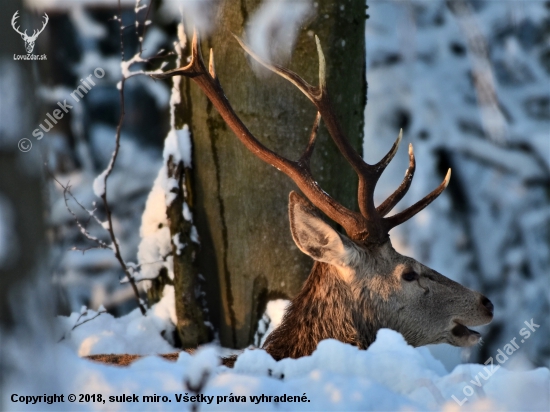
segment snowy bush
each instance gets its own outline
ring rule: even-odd
[[[550,199],[548,193],[550,178],[550,111],[548,49],[548,26],[550,10],[544,2],[505,1],[453,2],[453,8],[444,1],[416,1],[409,3],[394,1],[372,1],[370,5],[366,32],[368,96],[366,112],[364,153],[367,161],[378,159],[391,144],[400,127],[404,127],[404,141],[413,143],[417,161],[416,177],[409,193],[399,205],[404,208],[436,187],[449,166],[453,169],[451,182],[443,196],[405,225],[400,226],[391,233],[395,248],[456,281],[488,296],[495,305],[495,319],[481,331],[486,344],[473,353],[472,359],[483,362],[515,334],[517,325],[532,317],[546,331],[528,342],[522,350],[524,356],[536,365],[550,365],[547,339],[550,326],[550,283],[547,278],[550,271]],[[376,197],[380,201],[385,199],[400,180],[407,164],[406,151],[402,149],[382,177]],[[492,87],[496,103],[489,112],[485,111],[480,93],[491,92]],[[465,16],[451,10],[462,4],[470,14]],[[498,133],[494,131],[495,124],[500,124]]]

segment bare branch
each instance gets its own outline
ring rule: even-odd
[[[83,315],[82,313],[76,321],[77,323],[73,326],[71,330],[73,330],[78,327],[90,321],[95,319],[101,315],[108,312],[105,310],[102,311],[100,311],[93,317],[85,320],[80,323],[78,323],[78,322],[81,318]]]
[[[120,148],[120,144],[121,132],[124,120],[125,113],[124,98],[124,85],[126,78],[123,72],[119,88],[120,100],[120,115],[116,130],[115,141],[115,147],[111,159],[107,168],[97,179],[103,179],[103,190],[100,197],[101,197],[106,212],[107,222],[106,228],[112,240],[114,254],[126,275],[135,295],[138,305],[142,315],[146,315],[146,309],[140,297],[133,275],[122,257],[119,244],[114,232],[113,227],[112,211],[107,198],[108,179],[114,169]],[[124,67],[124,47],[122,17],[120,0],[119,1],[119,11],[118,16],[120,39],[121,67]]]
[[[57,182],[62,186],[63,190],[63,194],[65,205],[70,214],[73,216],[74,220],[79,228],[81,233],[88,239],[96,243],[99,248],[106,249],[112,249],[110,245],[107,244],[101,240],[91,235],[80,221],[69,205],[67,195],[68,193],[72,198],[76,200],[74,196],[70,191],[70,185],[64,186],[56,179]]]

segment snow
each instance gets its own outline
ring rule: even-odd
[[[418,166],[414,185],[396,211],[418,200],[441,182],[435,153],[446,152],[453,160],[453,180],[462,182],[466,204],[457,207],[475,210],[466,220],[447,193],[406,225],[391,232],[394,247],[470,287],[486,291],[496,305],[495,321],[482,334],[495,336],[480,349],[493,358],[494,366],[471,363],[455,366],[474,352],[441,345],[430,348],[410,348],[396,331],[380,330],[376,341],[366,352],[335,341],[323,341],[311,357],[276,362],[260,349],[244,351],[233,370],[219,365],[218,355],[227,349],[209,345],[192,356],[183,352],[176,364],[153,356],[138,361],[126,369],[93,363],[76,356],[97,353],[128,353],[151,354],[175,351],[169,340],[176,321],[173,288],[166,287],[162,301],[150,308],[145,318],[137,310],[118,318],[99,312],[132,293],[127,284],[110,295],[108,284],[117,283],[117,263],[108,249],[64,254],[54,280],[66,287],[68,307],[79,308],[83,301],[98,310],[86,309],[56,320],[56,335],[48,340],[49,330],[23,334],[15,338],[1,330],[0,360],[11,373],[0,392],[0,410],[97,410],[188,410],[192,404],[177,402],[176,395],[195,395],[191,390],[206,372],[210,378],[201,393],[214,397],[212,403],[198,406],[207,410],[503,410],[550,410],[550,376],[548,368],[533,369],[532,363],[548,363],[548,234],[549,212],[547,190],[540,182],[547,182],[550,154],[547,121],[537,120],[527,114],[523,102],[546,91],[548,76],[538,61],[542,45],[526,46],[512,34],[500,43],[492,32],[512,22],[517,28],[526,22],[540,24],[548,15],[542,2],[526,2],[517,8],[515,2],[485,3],[476,13],[485,36],[491,36],[490,64],[501,65],[492,78],[500,101],[512,115],[513,121],[507,124],[506,139],[489,139],[461,129],[460,123],[484,127],[484,119],[476,105],[476,93],[467,77],[473,62],[455,57],[448,48],[450,41],[464,43],[464,34],[442,1],[418,2],[371,2],[367,27],[367,56],[369,88],[365,140],[366,160],[377,161],[396,138],[392,116],[396,109],[409,109],[412,118],[404,139],[414,142]],[[147,193],[158,170],[142,219],[136,279],[152,279],[165,267],[170,277],[172,243],[180,245],[179,238],[171,239],[165,210],[176,182],[168,179],[160,161],[123,136],[120,156],[109,182],[110,201],[121,210],[142,209],[134,194]],[[171,402],[143,403],[75,403],[26,405],[9,400],[13,394],[26,395],[49,393],[101,394],[105,397],[126,394],[170,396]],[[288,1],[266,1],[254,16],[273,28],[278,46],[292,44],[301,11],[276,22],[273,18]],[[26,4],[45,8],[72,9],[71,18],[80,37],[101,38],[101,30],[79,12],[90,1],[26,0]],[[72,69],[78,79],[90,74],[100,63],[113,87],[121,71],[119,57],[104,58],[92,47]],[[191,167],[191,142],[188,129],[175,130],[173,108],[165,153]],[[108,164],[115,130],[96,124],[86,131],[100,168]],[[496,357],[525,321],[532,318],[542,327],[500,366]],[[406,150],[402,148],[378,186],[377,201],[382,199],[400,182],[407,163]],[[117,215],[113,223],[126,254],[134,260],[138,236],[127,227],[138,227],[134,220]],[[64,232],[73,223],[62,202],[53,203],[49,223],[74,246],[73,239]],[[73,173],[65,175],[84,204],[92,203],[92,175]],[[280,320],[288,301],[269,301],[261,330],[263,340]],[[11,239],[9,209],[0,197],[0,263],[6,266],[6,239]],[[23,107],[24,95],[8,85],[18,83],[17,70],[9,69],[0,84],[12,107]],[[159,107],[168,103],[168,93],[162,84],[137,75],[131,82],[144,82]],[[249,397],[283,395],[307,396],[308,403],[260,402]],[[186,13],[215,11],[216,2],[171,2],[178,6],[188,4]],[[266,50],[267,33],[249,28],[249,41],[257,41],[270,58],[283,58]],[[10,145],[18,135],[20,120],[0,123]],[[145,40],[146,53],[153,52],[163,37],[152,29]],[[456,360],[442,364],[430,353],[451,350]],[[174,79],[171,106],[180,101],[178,79]],[[39,90],[55,102],[61,87]],[[403,59],[392,67],[382,63],[393,52]],[[43,323],[41,310],[31,310],[34,325]],[[186,202],[181,213],[189,222],[193,218]],[[232,396],[246,396],[246,403],[230,402]],[[444,15],[443,25],[432,23],[437,13]],[[101,173],[94,193],[103,193]],[[86,267],[93,275],[93,281],[83,280]],[[423,128],[429,131],[428,139],[419,137]],[[200,241],[194,226],[191,240]],[[502,71],[513,79],[503,83]],[[75,213],[89,219],[85,212],[75,208]],[[214,21],[210,14],[202,30]],[[11,111],[15,120],[24,112]],[[129,0],[122,3],[133,7],[138,3]]]
[[[136,275],[136,279],[153,279],[157,277],[161,269],[165,267],[168,271],[168,275],[172,280],[173,276],[172,256],[170,256],[172,249],[172,240],[180,252],[184,246],[178,239],[171,238],[166,213],[167,207],[171,205],[180,189],[176,179],[168,176],[167,162],[170,158],[176,164],[182,160],[186,166],[190,166],[190,137],[187,125],[183,129],[179,131],[172,127],[165,140],[163,156],[164,161],[150,192],[142,218],[142,224],[140,232],[142,240],[138,249],[138,258],[141,268],[140,272]],[[183,216],[187,221],[192,221],[192,216],[188,206],[185,202],[182,211]],[[191,232],[191,240],[199,244],[199,237],[194,225]],[[148,284],[144,283],[145,288],[148,288]]]
[[[173,279],[173,273],[170,254],[172,250],[170,231],[166,214],[166,193],[161,182],[166,180],[166,172],[165,167],[162,167],[154,183],[146,202],[145,210],[142,216],[142,224],[140,230],[141,241],[138,248],[138,260],[141,268],[139,274],[136,274],[136,279],[152,279],[156,278],[163,267],[167,267],[169,276]]]
[[[58,410],[69,408],[77,404],[24,404],[25,398],[15,404],[10,395],[25,396],[42,395],[47,385],[49,394],[101,394],[106,403],[86,402],[78,404],[78,410],[192,410],[191,396],[198,395],[193,391],[199,389],[199,397],[193,399],[202,410],[379,410],[440,411],[476,410],[490,411],[546,410],[550,404],[550,371],[546,368],[524,371],[508,370],[504,360],[502,367],[496,359],[492,365],[461,364],[450,373],[424,348],[409,347],[399,333],[386,329],[379,330],[375,343],[366,351],[331,339],[322,341],[312,355],[298,359],[286,359],[276,362],[262,349],[247,349],[238,358],[233,370],[219,364],[223,349],[212,344],[201,347],[193,356],[182,351],[176,363],[153,356],[145,357],[124,368],[100,364],[77,357],[101,353],[157,354],[175,351],[159,334],[171,332],[168,318],[173,319],[173,289],[143,317],[137,310],[121,318],[115,318],[86,309],[69,317],[58,318],[58,328],[64,338],[59,343],[43,342],[50,359],[63,359],[63,373],[53,368],[49,376],[46,369],[37,374],[24,355],[27,346],[8,344],[15,373],[4,387],[2,410]],[[123,394],[137,396],[137,403],[111,401],[108,397]],[[168,397],[159,402],[145,402],[143,396],[156,395]],[[78,320],[81,325],[72,329]]]
[[[471,157],[489,164],[493,167],[505,170],[518,176],[524,180],[537,179],[544,179],[546,175],[545,171],[539,164],[532,162],[529,155],[524,153],[496,146],[490,142],[470,137],[464,137],[461,142],[450,142],[448,147],[458,153],[462,153]]]
[[[183,160],[185,167],[191,167],[191,143],[190,134],[187,124],[181,129],[176,129],[172,127],[165,140],[163,155],[164,161],[167,162],[171,157],[175,164],[176,164]]]
[[[107,168],[94,179],[93,186],[93,191],[96,196],[101,198],[105,193],[105,180],[107,175],[110,171],[112,166],[111,167],[111,163]]]
[[[176,247],[176,251],[177,255],[181,255],[181,253],[186,246],[186,244],[181,242],[180,239],[180,233],[178,233],[172,237],[172,242]]]
[[[144,317],[137,308],[127,315],[116,319],[101,307],[96,311],[83,307],[80,313],[73,312],[69,317],[57,317],[58,329],[64,331],[61,342],[68,345],[81,357],[98,354],[136,354],[145,355],[172,352],[176,350],[167,342],[173,332],[176,319],[174,299],[174,290],[172,286],[167,286],[163,292],[163,297]]]
[[[190,237],[191,241],[197,244],[200,244],[200,239],[196,226],[193,225],[191,228]]]
[[[281,324],[285,311],[290,302],[290,301],[283,299],[278,299],[274,300],[270,300],[268,303],[264,314],[259,321],[257,331],[254,340],[258,347],[261,347],[267,337],[275,328]]]
[[[191,211],[187,203],[187,202],[184,201],[182,209],[182,213],[185,220],[191,222],[193,221],[193,216]]]
[[[70,10],[70,16],[72,21],[74,25],[78,30],[81,36],[85,38],[91,38],[99,40],[105,38],[107,34],[107,30],[105,26],[93,20],[88,14],[82,6],[76,6]]]
[[[163,162],[147,200],[145,210],[142,217],[142,224],[140,232],[142,240],[138,249],[138,259],[141,269],[136,275],[136,280],[155,279],[159,274],[161,269],[165,268],[170,279],[174,278],[173,267],[172,244],[176,246],[178,256],[186,245],[180,241],[179,234],[171,237],[166,214],[166,210],[176,198],[180,189],[178,181],[173,177],[169,177],[167,165],[171,162],[176,165],[182,161],[184,168],[191,168],[192,146],[189,128],[186,123],[182,129],[176,129],[176,117],[175,110],[176,106],[181,100],[180,90],[181,76],[174,76],[170,99],[170,129],[164,141]],[[182,24],[179,24],[178,31],[180,42],[175,44],[178,53],[177,66],[181,60],[181,52],[186,42]],[[187,221],[192,221],[192,215],[188,205],[184,200],[182,214]],[[193,225],[190,236],[193,242],[199,243],[199,237],[196,229]],[[143,286],[148,289],[150,283],[144,282]],[[185,185],[183,189],[185,195]]]
[[[220,2],[216,0],[168,0],[162,3],[161,14],[168,20],[181,21],[181,17],[182,15],[186,27],[195,27],[201,35],[207,35],[213,28],[213,24],[216,20],[216,13]]]
[[[248,23],[247,34],[247,42],[253,51],[266,62],[270,62],[274,61],[278,63],[285,62],[290,56],[290,52],[294,49],[294,45],[300,26],[312,15],[311,1],[306,1],[294,2],[290,0],[264,0],[259,8],[251,17]],[[259,67],[259,65],[253,65],[253,67]]]
[[[399,212],[433,190],[443,179],[444,169],[452,166],[453,174],[449,188],[431,205],[409,221],[390,232],[393,245],[401,253],[411,256],[448,277],[489,297],[495,305],[495,319],[480,332],[488,338],[483,348],[470,351],[448,347],[448,353],[454,352],[455,365],[462,359],[483,362],[483,354],[495,352],[507,338],[516,334],[513,324],[532,318],[538,319],[547,331],[550,325],[547,315],[550,296],[548,238],[549,221],[547,191],[550,166],[549,116],[530,110],[526,103],[543,95],[548,96],[549,73],[540,57],[547,45],[538,34],[544,32],[541,19],[549,13],[543,2],[472,2],[476,16],[475,23],[488,45],[483,70],[489,70],[499,109],[506,113],[503,133],[488,131],[471,74],[480,63],[469,48],[462,24],[443,1],[385,2],[369,2],[366,37],[368,96],[365,118],[364,154],[368,162],[377,162],[391,146],[400,127],[399,118],[406,114],[408,123],[404,130],[404,143],[413,142],[417,164],[416,174],[409,192],[392,213]],[[375,204],[380,204],[398,185],[408,162],[406,150],[402,147],[379,181],[375,195]],[[522,352],[532,364],[549,366],[547,338],[541,333],[528,342]]]
[[[189,128],[187,124],[185,124],[182,129],[176,130],[177,136],[178,147],[181,158],[186,168],[192,168],[192,163],[191,159],[192,157],[192,146],[190,133]]]
[[[176,107],[181,101],[181,76],[174,76],[172,79],[172,85],[170,101],[170,131],[165,141],[163,155],[165,163],[172,157],[174,164],[184,161],[184,167],[188,168],[192,167],[191,161],[192,153],[192,146],[190,132],[187,123],[180,129],[176,129]],[[177,55],[176,66],[179,67],[182,59],[182,50],[185,48],[187,40],[183,28],[183,24],[178,24],[178,34],[179,42],[174,43]]]

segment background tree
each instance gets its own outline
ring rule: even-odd
[[[8,23],[0,26],[0,114],[4,120],[0,126],[0,394],[15,372],[19,372],[17,362],[9,352],[9,347],[14,345],[13,336],[19,337],[18,347],[26,347],[28,342],[44,342],[50,338],[49,329],[53,323],[56,295],[46,275],[48,264],[48,250],[45,233],[44,210],[44,183],[41,173],[41,163],[38,153],[26,152],[32,143],[26,138],[31,136],[32,122],[28,119],[34,119],[36,108],[34,99],[29,99],[33,92],[33,84],[31,65],[21,66],[13,58],[14,54],[25,54],[24,43]],[[6,15],[22,9],[22,1],[9,0],[2,5],[7,9]],[[36,315],[44,315],[43,319],[32,319]],[[26,311],[31,307],[39,313]]]
[[[201,237],[201,251],[197,258],[200,272],[205,276],[210,318],[218,330],[222,346],[241,348],[252,342],[258,321],[265,309],[268,300],[280,297],[291,298],[300,288],[311,267],[311,261],[297,250],[291,238],[287,214],[288,194],[294,187],[288,178],[255,157],[240,143],[199,89],[185,79],[183,84],[184,110],[188,110],[194,145],[193,201],[198,229]],[[238,2],[225,1],[218,9],[214,32],[202,44],[214,49],[217,75],[233,107],[247,126],[265,145],[287,157],[296,158],[305,147],[316,113],[312,104],[293,86],[284,80],[267,74],[255,75],[237,42],[232,39],[232,32],[246,40],[245,28],[248,19],[258,8],[260,1]],[[344,131],[355,147],[360,148],[363,135],[363,115],[366,92],[364,55],[365,6],[360,2],[352,2],[343,7],[337,1],[318,1],[312,18],[301,27],[289,67],[314,84],[318,76],[318,62],[313,33],[319,36],[326,56],[328,86]],[[356,178],[322,126],[312,164],[313,173],[323,187],[347,206],[355,205]]]

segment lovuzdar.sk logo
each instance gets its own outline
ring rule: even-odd
[[[28,55],[18,55],[14,54],[14,60],[46,60],[46,54],[38,55],[32,54],[35,44],[36,40],[45,28],[49,20],[48,14],[44,13],[44,20],[42,28],[38,30],[33,30],[33,35],[28,35],[26,30],[22,33],[17,23],[18,16],[19,11],[17,10],[14,14],[11,21],[12,26],[15,31],[21,36],[25,43],[25,48]]]

